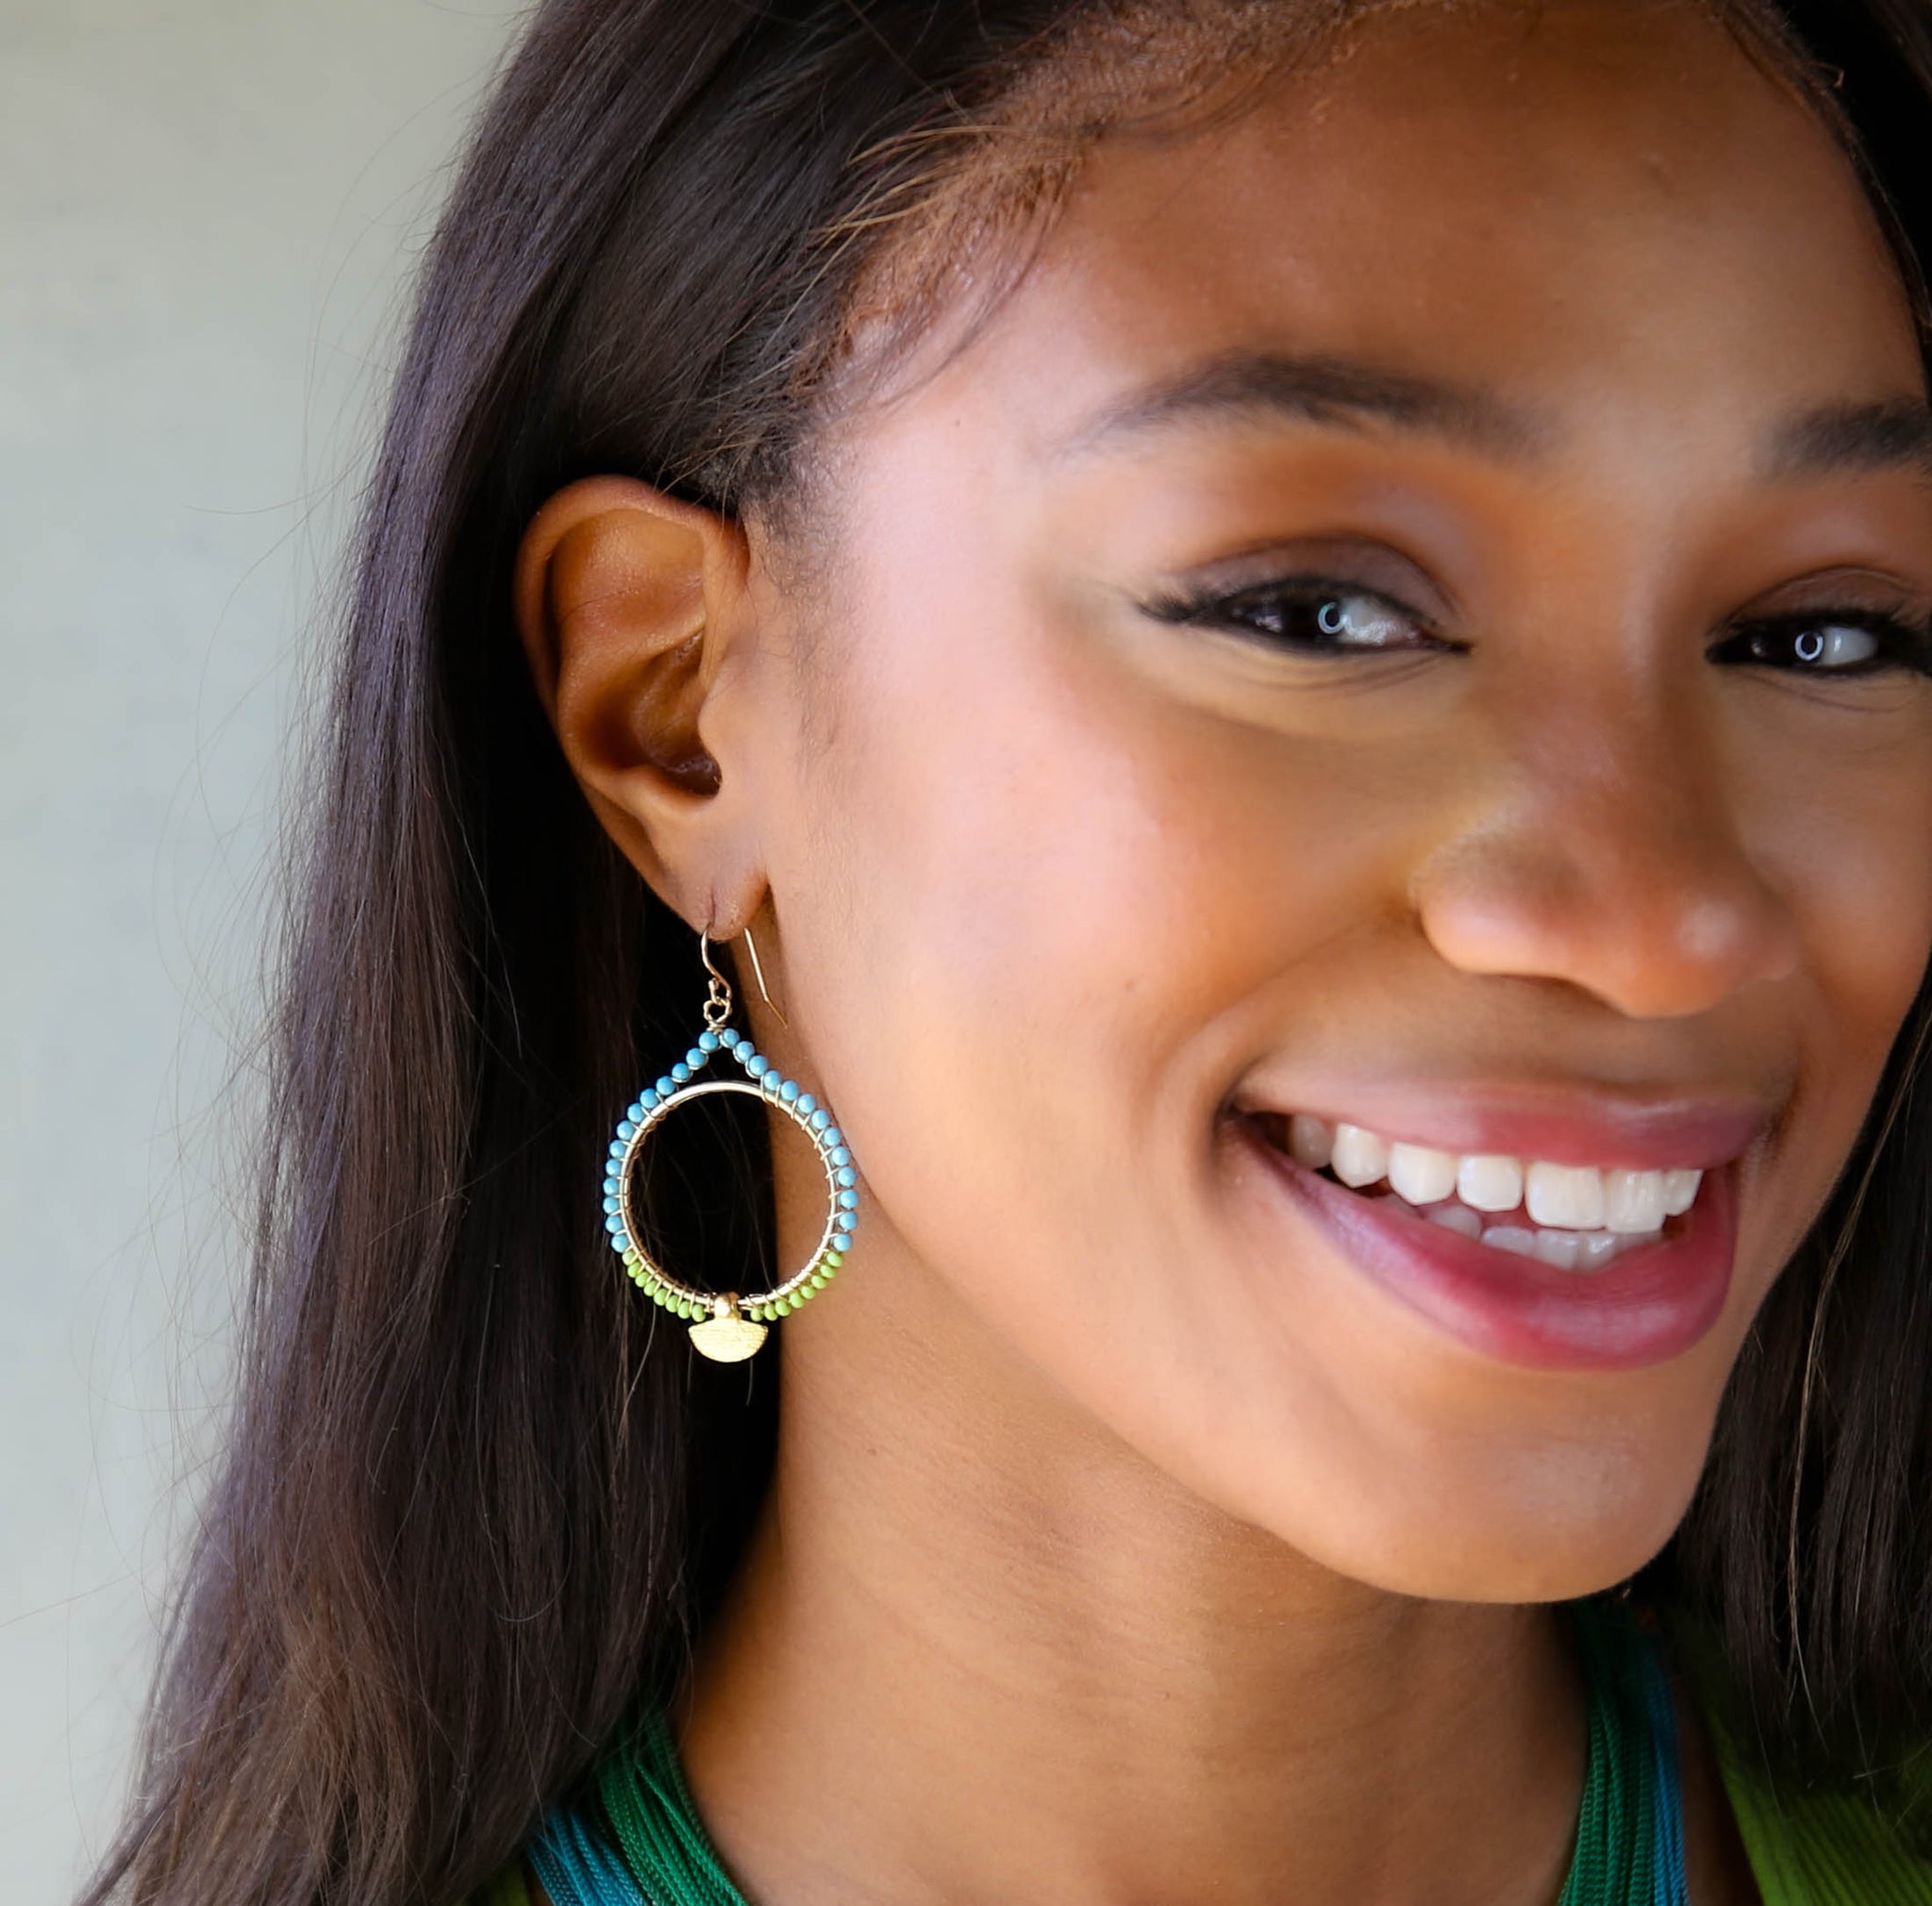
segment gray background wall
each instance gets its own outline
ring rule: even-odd
[[[512,24],[509,0],[0,0],[0,1884],[10,1901],[61,1901],[110,1824],[151,1656],[158,1598],[187,1525],[222,1381],[236,1265],[230,1134],[246,1125],[264,872],[287,722],[303,685],[303,643],[366,445],[374,394],[391,359],[391,312],[457,138]]]

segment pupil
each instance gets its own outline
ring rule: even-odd
[[[1345,631],[1346,618],[1341,603],[1337,599],[1332,598],[1322,603],[1317,611],[1318,626],[1324,633],[1338,637]]]
[[[1796,649],[1800,660],[1810,662],[1820,660],[1824,652],[1825,644],[1823,632],[1815,629],[1810,629],[1800,632],[1796,639]]]

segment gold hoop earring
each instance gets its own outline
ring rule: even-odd
[[[708,1360],[730,1363],[748,1359],[764,1344],[772,1322],[798,1309],[829,1282],[842,1264],[857,1225],[859,1202],[856,1169],[842,1134],[825,1107],[777,1070],[730,1026],[731,986],[712,961],[708,929],[701,932],[700,953],[708,977],[701,1033],[685,1057],[625,1110],[608,1151],[603,1192],[607,1233],[630,1278],[656,1304],[691,1324],[691,1344]],[[634,1166],[644,1145],[674,1108],[719,1092],[750,1095],[791,1117],[808,1137],[826,1178],[828,1214],[817,1245],[802,1267],[763,1292],[708,1294],[673,1277],[641,1243],[631,1195]],[[721,1054],[738,1062],[746,1078],[691,1081]],[[752,958],[760,992],[770,1005],[754,948]]]

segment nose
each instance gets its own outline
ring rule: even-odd
[[[1750,851],[1749,814],[1740,813],[1741,792],[1726,775],[1716,737],[1654,697],[1629,694],[1613,706],[1601,695],[1566,711],[1546,698],[1517,727],[1498,794],[1425,856],[1412,875],[1408,894],[1424,931],[1440,956],[1464,972],[1557,979],[1578,986],[1630,1017],[1665,1018],[1706,1012],[1750,984],[1785,978],[1798,966],[1801,949],[1796,915]]]

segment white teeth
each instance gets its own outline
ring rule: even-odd
[[[1327,1121],[1313,1115],[1298,1113],[1291,1117],[1289,1128],[1289,1148],[1291,1156],[1308,1169],[1319,1170],[1328,1164],[1333,1154],[1334,1131]]]
[[[1482,1216],[1463,1204],[1446,1202],[1422,1213],[1428,1221],[1472,1240],[1479,1238],[1483,1226]]]
[[[1700,1169],[1674,1169],[1660,1174],[1664,1181],[1663,1195],[1663,1212],[1666,1216],[1678,1216],[1689,1211],[1697,1195],[1703,1175]]]
[[[1529,1229],[1513,1224],[1484,1224],[1480,1215],[1458,1204],[1445,1204],[1421,1213],[1429,1222],[1508,1253],[1533,1257],[1557,1269],[1587,1275],[1604,1270],[1629,1249],[1657,1241],[1660,1231],[1640,1236],[1622,1236],[1603,1230],[1581,1232],[1555,1228]]]
[[[1331,1165],[1337,1177],[1344,1185],[1357,1189],[1374,1183],[1386,1176],[1390,1148],[1387,1143],[1372,1131],[1342,1122],[1336,1128]]]
[[[1457,1162],[1452,1153],[1398,1142],[1389,1146],[1388,1177],[1392,1189],[1410,1203],[1419,1205],[1432,1203],[1453,1196],[1457,1181]]]
[[[1705,1176],[1701,1169],[1643,1170],[1581,1167],[1498,1155],[1461,1155],[1405,1141],[1390,1141],[1362,1127],[1298,1112],[1287,1119],[1286,1149],[1308,1170],[1329,1169],[1342,1184],[1358,1191],[1387,1181],[1392,1195],[1432,1221],[1466,1236],[1479,1236],[1500,1248],[1541,1256],[1551,1263],[1589,1272],[1617,1255],[1614,1246],[1652,1241],[1666,1220],[1690,1210]],[[1519,1223],[1480,1230],[1480,1216],[1520,1212],[1538,1229]]]
[[[1568,1166],[1539,1160],[1530,1163],[1525,1175],[1525,1200],[1528,1215],[1540,1226],[1580,1230],[1602,1229],[1605,1224],[1605,1195],[1602,1173],[1594,1168]]]
[[[1462,1201],[1478,1212],[1511,1212],[1522,1202],[1524,1179],[1521,1162],[1508,1156],[1471,1155],[1460,1158],[1456,1187]]]
[[[1605,1174],[1605,1225],[1612,1233],[1636,1234],[1657,1229],[1665,1215],[1665,1175],[1659,1171],[1607,1170]]]

